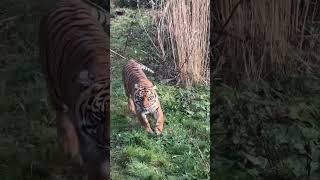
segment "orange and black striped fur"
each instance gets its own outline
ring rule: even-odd
[[[110,145],[109,136],[110,129],[109,122],[109,95],[110,85],[109,68],[110,64],[109,60],[109,42],[103,26],[105,18],[101,21],[101,17],[97,17],[96,8],[85,1],[79,0],[64,0],[59,2],[55,8],[41,21],[39,38],[40,52],[40,58],[43,72],[46,78],[50,101],[56,112],[56,116],[58,140],[66,154],[72,158],[77,158],[83,166],[90,180],[104,180],[109,179],[109,149]]]
[[[146,116],[147,114],[151,113],[156,120],[156,126],[155,130],[157,135],[162,134],[164,122],[164,117],[156,91],[156,87],[152,83],[146,76],[143,70],[153,71],[143,65],[138,63],[131,59],[126,65],[123,70],[123,80],[124,84],[125,92],[128,98],[128,108],[132,113],[136,114],[141,124],[146,130],[147,132],[151,133],[153,132]]]

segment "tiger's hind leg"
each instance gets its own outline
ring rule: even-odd
[[[147,119],[146,115],[141,113],[138,113],[137,115],[140,122],[143,127],[147,132],[151,134],[152,132],[153,134],[153,132]]]
[[[164,122],[164,117],[161,107],[159,107],[154,114],[153,113],[155,120],[156,118],[156,128],[155,130],[157,135],[161,135],[163,130]]]
[[[56,114],[57,130],[58,140],[60,147],[62,147],[64,154],[68,156],[69,157],[77,159],[81,164],[82,162],[81,157],[79,151],[79,146],[78,137],[74,126],[67,112],[59,111]]]

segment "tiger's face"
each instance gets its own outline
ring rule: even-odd
[[[110,84],[106,83],[107,79],[103,79],[94,83],[89,77],[90,77],[86,71],[86,75],[80,73],[78,82],[84,87],[84,91],[78,101],[76,109],[77,111],[77,117],[80,121],[80,130],[84,132],[84,135],[89,137],[93,143],[105,144],[106,136],[103,131],[105,131],[105,127],[109,120],[108,116],[108,112],[109,105],[108,105],[110,94],[109,95]]]
[[[94,177],[94,179],[107,179],[110,170],[109,157],[110,144],[109,135],[109,116],[108,118],[109,110],[108,100],[109,94],[109,85],[103,82],[97,82],[99,83],[92,84],[84,91],[82,95],[79,99],[77,105],[77,118],[79,121],[79,134],[81,153],[84,165],[88,170],[90,176]]]
[[[152,112],[154,111],[153,108],[156,104],[157,100],[157,94],[155,90],[157,89],[156,86],[150,87],[149,88],[145,87],[140,87],[136,84],[135,83],[134,97],[134,101],[137,107],[137,110],[148,112]]]

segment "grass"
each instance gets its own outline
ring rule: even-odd
[[[39,2],[35,1],[20,0],[13,2],[6,0],[0,2],[0,7],[8,7],[0,11],[0,42],[0,75],[1,73],[0,93],[0,179],[7,180],[31,180],[57,179],[61,180],[66,179],[80,179],[80,173],[76,173],[77,169],[71,168],[71,163],[66,161],[60,152],[56,142],[56,132],[54,118],[52,111],[48,104],[46,97],[46,89],[44,80],[40,72],[40,67],[38,63],[38,47],[37,43],[38,35],[38,26],[41,16],[48,12],[48,9],[53,6],[54,1],[43,1]],[[70,176],[72,170],[77,175]]]
[[[136,117],[130,114],[127,108],[127,100],[124,92],[121,74],[121,71],[127,60],[121,59],[116,56],[112,56],[112,72],[111,123],[112,134],[111,138],[112,179],[209,179],[209,87],[195,87],[191,89],[184,89],[174,86],[159,83],[156,79],[158,74],[154,75],[146,74],[158,88],[158,92],[162,108],[164,112],[166,120],[163,135],[159,137],[152,135],[148,135],[141,127]],[[134,58],[152,68],[155,62],[151,63],[148,59],[148,55],[152,54],[152,46],[150,40],[141,26],[143,22],[147,28],[150,23],[151,19],[143,12],[142,16],[138,13],[134,19],[135,11],[130,9],[125,9],[125,16],[119,16],[112,20],[111,29],[111,48],[126,55],[127,57]],[[127,41],[128,29],[132,22],[132,32]],[[128,46],[125,52],[122,51],[126,41]],[[151,119],[151,126],[154,127],[155,122]]]

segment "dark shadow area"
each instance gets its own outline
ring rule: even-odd
[[[320,67],[319,50],[320,40],[317,35],[320,29],[317,19],[318,6],[312,3],[308,4],[296,1],[291,4],[278,4],[274,1],[239,1],[216,1],[211,6],[211,106],[210,116],[211,120],[211,178],[218,179],[318,179],[320,175],[319,159],[320,151],[320,122]],[[293,16],[297,17],[295,25],[287,23]],[[288,12],[285,16],[282,12]]]
[[[50,0],[39,1],[19,0],[15,1],[5,0],[1,0],[0,5],[1,9],[0,14],[0,106],[0,179],[5,180],[21,179],[26,180],[49,179],[58,180],[81,179],[83,176],[79,167],[71,162],[67,161],[63,156],[56,140],[56,122],[54,122],[54,116],[53,111],[47,100],[47,91],[43,75],[41,73],[39,61],[38,34],[39,24],[42,17],[48,13],[51,8],[55,6],[56,0]],[[108,9],[109,3],[106,2],[105,8]]]

